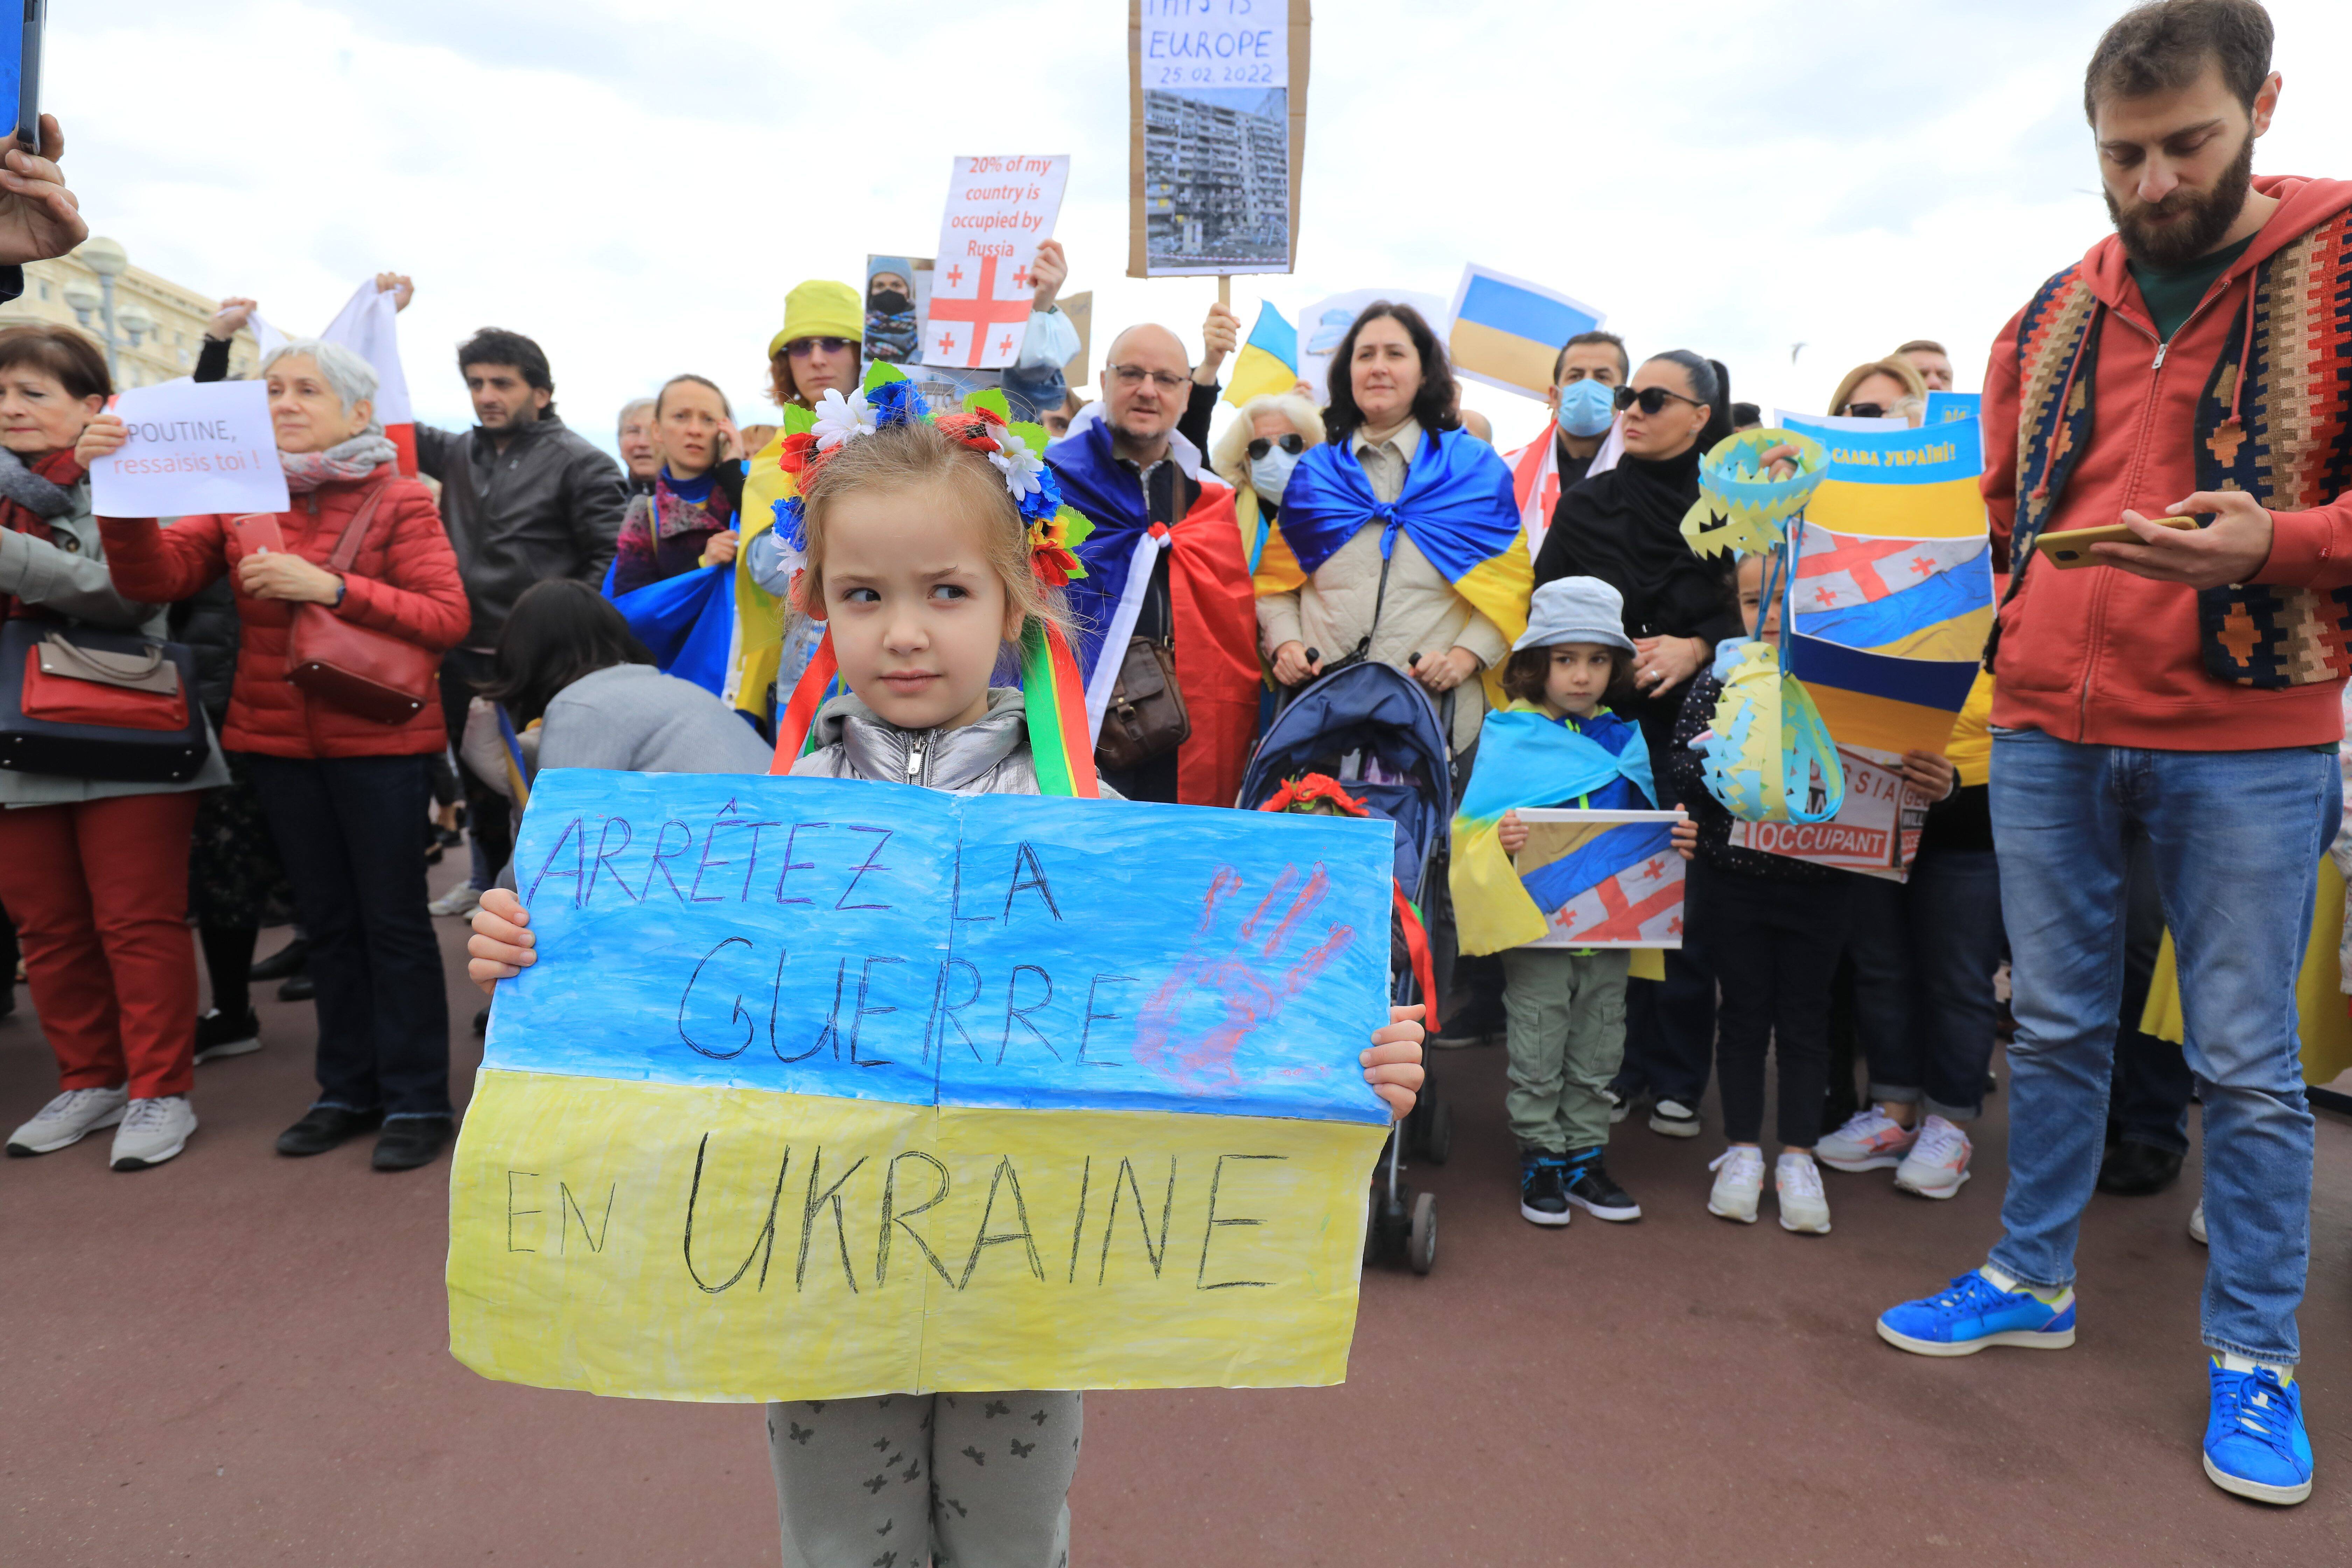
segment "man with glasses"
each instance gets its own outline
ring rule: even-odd
[[[1105,765],[1104,781],[1131,798],[1230,806],[1238,790],[1255,724],[1259,678],[1254,592],[1239,540],[1233,491],[1202,475],[1200,449],[1176,430],[1197,385],[1182,343],[1166,327],[1139,324],[1114,338],[1101,372],[1101,403],[1088,405],[1045,454],[1067,500],[1096,525],[1078,551],[1088,574],[1070,585],[1070,605],[1080,624],[1079,652],[1087,675],[1089,710],[1098,730],[1133,692],[1120,689],[1122,669],[1150,679],[1139,666],[1138,640],[1169,650],[1191,731],[1185,741],[1123,766]]]
[[[443,657],[442,696],[453,746],[461,740],[469,700],[491,674],[496,640],[514,603],[534,583],[559,576],[600,584],[614,552],[627,492],[622,468],[556,416],[549,361],[534,340],[503,329],[485,328],[459,347],[457,359],[478,423],[471,432],[445,431],[419,423],[415,429],[419,468],[442,485],[440,508],[471,603],[472,625],[464,643]],[[436,914],[467,915],[511,852],[510,807],[506,796],[462,769],[474,849],[474,877],[432,905]]]

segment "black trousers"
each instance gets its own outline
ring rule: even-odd
[[[317,986],[319,1104],[396,1116],[448,1116],[448,1014],[440,953],[429,914],[423,848],[416,829],[430,795],[424,755],[314,760],[256,756],[246,761],[291,880],[310,945],[309,968]]]
[[[1703,930],[1721,990],[1716,1065],[1727,1142],[1760,1142],[1768,1051],[1778,1059],[1777,1131],[1783,1145],[1810,1149],[1820,1136],[1825,1091],[1832,984],[1847,936],[1854,883],[1849,878],[1832,882],[1782,882],[1696,862],[1691,868],[1688,899],[1691,926]]]
[[[510,858],[512,847],[512,815],[510,802],[460,763],[457,770],[463,785],[468,831],[487,869],[482,886],[488,887]],[[439,680],[450,749],[454,755],[461,747],[469,701],[496,671],[494,655],[455,647],[444,654]]]

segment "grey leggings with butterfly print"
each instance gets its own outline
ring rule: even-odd
[[[1069,1517],[1066,1500],[1082,1435],[1082,1395],[1074,1392],[1010,1392],[994,1394],[905,1394],[768,1405],[766,1417],[786,1568],[1067,1568]]]

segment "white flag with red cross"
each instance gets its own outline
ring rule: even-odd
[[[1031,268],[1040,242],[1050,237],[1067,179],[1067,155],[960,156],[956,159],[937,253],[921,357],[925,363],[969,368],[1002,368],[1017,363],[1031,312],[1035,281]]]

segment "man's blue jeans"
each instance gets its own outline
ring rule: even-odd
[[[2132,840],[2147,839],[2179,963],[2189,1065],[2202,1087],[2208,1270],[2200,1319],[2207,1346],[2282,1364],[2299,1359],[2294,1315],[2306,1286],[2314,1131],[2300,1070],[2294,990],[2315,895],[2317,863],[2340,823],[2342,784],[2335,748],[2224,752],[2161,751],[2073,744],[2037,731],[1995,731],[1991,807],[2013,973],[2010,1176],[1992,1265],[2025,1283],[2050,1289],[2073,1283],[2079,1224],[2100,1165],[2123,974],[2126,865]]]

